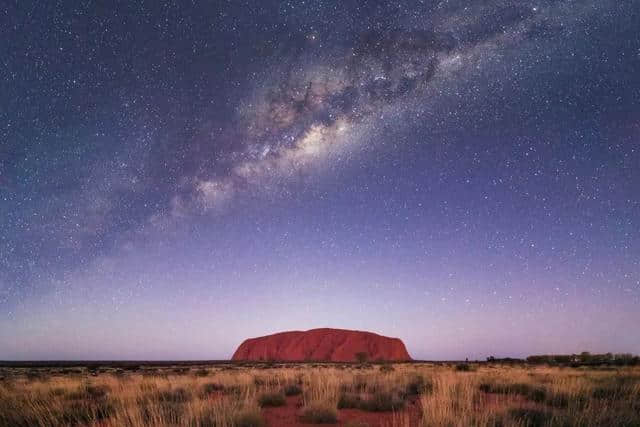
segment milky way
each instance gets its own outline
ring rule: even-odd
[[[228,172],[221,177],[197,178],[192,184],[202,206],[208,208],[228,199],[236,192],[247,187],[261,186],[279,177],[294,176],[356,136],[350,130],[354,127],[362,127],[365,120],[385,107],[393,104],[428,85],[436,72],[439,64],[454,47],[431,33],[419,32],[391,31],[386,33],[372,32],[364,35],[358,43],[344,52],[335,50],[326,58],[289,63],[285,70],[279,70],[278,75],[287,77],[281,82],[270,82],[259,98],[246,107],[240,122],[241,130],[235,134],[242,146],[242,151],[230,153]],[[182,208],[185,202],[178,198],[173,204]]]
[[[344,2],[239,2],[193,5],[165,2],[138,2],[107,9],[89,3],[75,6],[21,2],[0,7],[0,318],[0,358],[226,358],[242,338],[276,331],[328,326],[371,330],[403,338],[416,358],[452,358],[521,355],[537,352],[621,351],[640,352],[640,339],[621,331],[640,320],[640,108],[640,7],[632,1],[492,1],[471,3],[462,1]]]

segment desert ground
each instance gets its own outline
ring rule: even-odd
[[[640,426],[640,367],[572,368],[524,365],[429,363],[375,364],[243,364],[220,363],[197,366],[174,366],[14,367],[0,368],[0,426],[46,426],[69,425],[112,426],[287,426],[323,424],[351,426]]]

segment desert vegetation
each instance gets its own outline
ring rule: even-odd
[[[355,426],[640,426],[640,368],[627,366],[560,367],[543,365],[475,363],[455,364],[408,363],[404,364],[271,364],[216,364],[205,366],[169,366],[0,368],[0,426],[54,426],[59,425],[122,426],[276,426],[318,424],[334,424]]]

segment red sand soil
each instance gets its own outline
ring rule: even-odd
[[[380,360],[391,361],[407,361],[411,360],[404,344],[400,339],[387,337],[369,332],[325,328],[306,331],[298,331],[284,332],[262,337],[245,340],[234,353],[232,361],[316,361],[349,362],[356,361],[358,353],[365,353],[370,361]]]
[[[261,411],[268,427],[309,427],[315,424],[305,423],[300,420],[302,402],[300,397],[288,397],[286,405],[281,407],[265,408]],[[360,427],[385,427],[393,425],[394,414],[390,412],[368,412],[355,409],[344,409],[338,411],[338,423],[330,425],[345,425],[350,422]],[[403,411],[409,416],[411,426],[418,426],[420,422],[420,408],[417,400],[411,400]],[[394,416],[398,419],[398,413]]]

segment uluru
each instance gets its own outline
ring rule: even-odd
[[[309,361],[352,362],[365,358],[370,361],[408,361],[412,360],[403,342],[398,338],[387,337],[370,332],[340,329],[322,328],[305,331],[289,331],[245,340],[233,354],[232,361]]]

